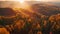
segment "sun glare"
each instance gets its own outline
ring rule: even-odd
[[[20,3],[24,3],[24,0],[19,0]]]
[[[41,0],[34,0],[37,1],[43,1]]]

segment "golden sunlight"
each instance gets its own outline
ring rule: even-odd
[[[37,1],[43,1],[41,0],[34,0]]]
[[[24,3],[24,0],[17,0],[21,3]]]

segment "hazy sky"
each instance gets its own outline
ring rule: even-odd
[[[7,0],[0,0],[0,8],[9,7],[19,7],[21,5],[17,2],[13,2],[10,0],[11,1]],[[50,2],[60,2],[60,0],[37,0],[39,1]],[[16,0],[12,0],[14,1]],[[28,0],[24,0],[26,1]],[[33,0],[29,0],[31,1]],[[35,3],[37,3],[36,1]],[[19,1],[20,0],[18,0],[18,1]],[[8,3],[8,1],[9,1],[9,2]]]
[[[60,2],[60,0],[37,0],[40,1],[51,1]],[[0,0],[1,1],[20,1],[18,0]],[[23,0],[26,1],[38,1],[36,0]]]

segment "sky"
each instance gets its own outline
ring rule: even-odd
[[[46,1],[44,2],[48,1],[48,2],[50,1],[53,2],[51,1],[60,2],[60,0],[23,0],[26,1]],[[21,1],[19,0],[0,0],[1,1]]]
[[[21,7],[26,5],[20,5],[19,1],[20,3],[21,2],[23,4],[22,2],[25,1],[36,1],[38,0],[15,0],[11,1],[13,0],[0,0],[0,8],[9,7],[17,7],[21,6]],[[49,2],[60,2],[60,0],[39,0],[38,1]],[[14,2],[12,1],[18,1],[19,2]],[[37,3],[39,2],[34,2]]]

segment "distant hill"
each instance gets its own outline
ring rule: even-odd
[[[60,7],[55,5],[51,3],[52,4],[48,3],[37,3],[39,4],[34,4],[32,5],[32,9],[34,12],[41,13],[41,14],[49,16],[52,15],[60,13]]]
[[[16,15],[16,13],[13,9],[9,8],[0,8],[0,16],[12,16]]]

